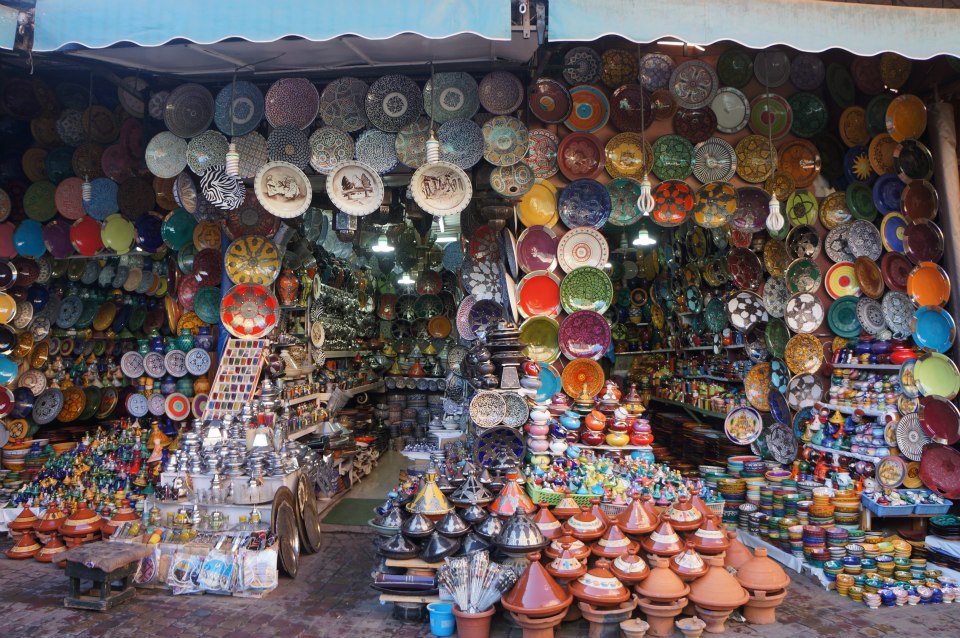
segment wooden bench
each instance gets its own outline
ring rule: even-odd
[[[132,582],[141,559],[153,552],[154,547],[150,545],[102,541],[80,546],[65,553],[61,559],[66,561],[65,574],[70,578],[69,593],[64,599],[64,607],[105,611],[135,596],[136,592]],[[93,585],[91,589],[81,591],[81,584],[83,580],[92,581]],[[115,588],[113,584],[119,581],[119,587]]]

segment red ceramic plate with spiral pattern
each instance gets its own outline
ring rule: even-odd
[[[653,192],[653,196],[655,205],[651,215],[655,223],[661,226],[668,227],[678,226],[684,222],[694,205],[694,192],[686,182],[679,180],[668,180],[657,185]]]
[[[191,407],[189,399],[182,393],[176,392],[171,394],[166,398],[165,407],[165,412],[170,419],[177,421],[183,421],[190,413]]]
[[[221,302],[220,313],[222,322],[230,334],[241,339],[257,339],[269,334],[277,325],[279,304],[275,296],[264,286],[240,284],[233,287],[228,291]]]

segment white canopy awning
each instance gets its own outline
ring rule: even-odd
[[[899,7],[823,0],[551,0],[549,7],[548,40],[553,42],[572,41],[591,41],[609,35],[619,35],[632,41],[646,43],[670,36],[689,43],[703,45],[729,40],[757,50],[782,44],[802,51],[817,52],[837,47],[865,57],[892,50],[911,59],[927,59],[943,53],[960,57],[960,10]]]

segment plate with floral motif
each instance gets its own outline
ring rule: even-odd
[[[677,66],[671,75],[669,85],[672,93],[678,104],[682,107],[693,109],[701,108],[710,104],[719,87],[719,81],[716,73],[712,67],[702,60],[689,60]]]
[[[650,171],[654,164],[654,153],[653,146],[637,133],[625,132],[613,136],[604,146],[605,160],[604,168],[612,178],[628,177],[640,179]]]
[[[670,80],[676,65],[670,56],[662,53],[648,53],[641,57],[639,63],[639,79],[643,87],[650,91],[666,88],[670,84]]]
[[[572,313],[578,310],[590,310],[602,314],[609,308],[613,301],[614,293],[612,283],[609,276],[600,269],[588,266],[583,266],[572,271],[562,280],[560,290],[562,306],[566,312]]]
[[[422,94],[417,84],[410,78],[404,75],[395,74],[380,77],[371,85],[366,95],[365,106],[367,117],[372,124],[382,131],[395,133],[401,130],[406,125],[416,121],[420,115],[422,108]]]
[[[654,206],[650,216],[656,224],[665,227],[672,227],[680,225],[685,221],[695,205],[693,190],[686,182],[679,180],[666,180],[657,185],[653,192]]]
[[[602,369],[599,364],[591,359],[579,358],[568,363],[564,368],[561,375],[561,380],[564,391],[571,397],[577,397],[585,391],[591,398],[599,395],[603,388],[605,377]]]
[[[528,132],[528,150],[522,161],[533,170],[535,176],[540,179],[548,179],[559,171],[558,160],[559,140],[556,135],[545,129],[533,129]]]
[[[324,89],[320,97],[319,114],[325,124],[349,132],[355,132],[367,126],[368,122],[365,105],[369,87],[365,82],[353,77],[341,77],[328,84]]]
[[[563,270],[569,273],[583,266],[591,266],[595,268],[601,268],[607,263],[610,253],[606,238],[597,229],[590,227],[577,227],[570,230],[562,236],[558,245],[557,256],[559,264]]]
[[[825,317],[825,312],[822,302],[813,293],[801,292],[790,297],[785,307],[785,319],[789,328],[795,333],[812,333],[821,326]]]
[[[310,152],[309,165],[320,174],[328,174],[337,164],[354,159],[355,143],[347,132],[330,126],[326,126],[317,129],[311,134],[308,140]]]
[[[279,303],[274,295],[264,286],[258,285],[238,284],[227,291],[221,303],[221,320],[228,332],[239,339],[257,339],[270,333],[277,325],[279,313]]]
[[[619,227],[627,227],[637,222],[644,215],[637,204],[638,199],[641,194],[641,186],[639,182],[629,177],[620,177],[609,182],[606,186],[611,198],[612,210],[608,223],[612,226]]]
[[[724,181],[715,181],[703,185],[697,192],[692,210],[694,219],[698,226],[706,228],[717,228],[727,223],[737,210],[737,192],[732,185]]]
[[[748,135],[739,141],[735,147],[737,158],[737,174],[745,181],[751,183],[760,183],[768,179],[773,172],[777,157],[777,150],[766,137],[758,135]]]
[[[480,107],[478,83],[466,72],[442,72],[434,75],[426,83],[423,90],[423,101],[424,111],[440,124],[455,118],[472,118]]]
[[[695,159],[695,151],[693,145],[686,139],[678,135],[671,134],[662,136],[653,143],[654,163],[652,170],[656,177],[662,180],[674,179],[679,180],[686,179],[692,172]]]
[[[728,320],[732,326],[740,332],[745,333],[759,323],[768,321],[768,315],[760,296],[754,292],[746,290],[732,292],[725,301]]]
[[[496,166],[508,166],[519,162],[526,154],[529,144],[527,128],[516,118],[508,116],[496,116],[485,123],[482,128],[484,142],[483,156],[487,161]]]

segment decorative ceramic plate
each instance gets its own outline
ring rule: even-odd
[[[692,173],[695,153],[693,145],[686,139],[678,135],[671,134],[662,136],[653,143],[654,159],[653,172],[660,180],[667,180],[671,179],[684,180]]]
[[[64,406],[65,401],[63,393],[59,388],[46,388],[36,399],[30,416],[32,421],[39,425],[45,425],[54,421],[59,415]]]
[[[142,355],[135,351],[127,351],[120,359],[121,370],[125,376],[131,379],[138,379],[143,376],[145,372]]]
[[[527,153],[521,161],[531,168],[535,176],[540,179],[547,179],[556,174],[559,169],[557,158],[559,146],[559,140],[556,135],[545,129],[533,129],[528,132],[528,140],[529,144]]]
[[[461,118],[469,119],[475,115],[480,105],[477,83],[469,73],[459,72],[442,72],[436,74],[427,81],[423,90],[423,101],[424,111],[433,118],[435,122],[443,123],[452,119]]]
[[[498,262],[490,260],[483,261],[471,257],[466,260],[461,270],[461,282],[466,291],[478,299],[501,299],[501,276],[502,268]]]
[[[769,211],[769,205],[770,195],[762,189],[757,187],[742,187],[737,190],[737,210],[730,220],[731,228],[751,233],[756,232],[764,228]]]
[[[690,109],[682,108],[677,110],[673,117],[673,127],[675,132],[694,144],[699,144],[709,139],[717,129],[717,117],[713,110],[707,107],[696,109]]]
[[[563,319],[560,325],[558,340],[561,351],[571,360],[579,358],[599,359],[606,353],[611,341],[611,333],[610,326],[602,315],[592,311],[586,310],[575,312]]]
[[[224,266],[231,281],[236,284],[256,284],[265,286],[273,283],[279,274],[281,265],[279,252],[272,240],[259,236],[253,235],[241,237],[233,241],[227,249],[224,259]]]
[[[745,333],[752,329],[758,323],[768,321],[768,315],[763,302],[759,295],[751,291],[742,290],[731,293],[726,300],[726,312],[731,325],[740,332]]]
[[[813,406],[820,401],[823,395],[823,388],[818,378],[812,373],[800,373],[790,379],[785,395],[790,408],[796,411]]]
[[[853,214],[847,209],[845,192],[839,191],[831,194],[822,200],[819,210],[819,218],[821,222],[826,229],[831,230],[839,226],[847,223],[853,220]]]
[[[610,106],[606,96],[600,89],[589,85],[578,85],[569,90],[573,106],[569,115],[563,122],[571,131],[579,131],[591,133],[598,131],[607,123],[610,115]]]
[[[877,262],[866,257],[861,257],[856,259],[854,264],[855,274],[859,287],[863,294],[874,299],[880,299],[883,294],[885,286],[881,270]]]
[[[654,162],[654,149],[649,143],[644,141],[642,135],[627,132],[615,135],[605,144],[605,169],[613,178],[628,177],[639,179],[649,172]]]
[[[164,131],[154,136],[148,144],[145,153],[145,159],[148,169],[155,175],[162,178],[174,178],[187,166],[187,142],[183,139],[168,131]]]
[[[923,220],[935,220],[939,211],[939,196],[936,189],[929,181],[918,179],[906,184],[902,191],[900,205],[900,209],[906,217],[912,221]]]
[[[737,133],[745,128],[749,122],[751,111],[749,101],[743,93],[736,88],[728,87],[721,87],[709,105],[716,116],[716,127],[719,132],[730,135]]]
[[[485,142],[484,134],[480,126],[472,120],[462,119],[454,119],[443,124],[439,129],[437,135],[441,146],[440,159],[451,162],[466,170],[474,166],[483,158]]]
[[[932,178],[934,165],[931,152],[925,145],[918,141],[908,139],[900,143],[893,152],[893,162],[895,171],[905,183],[916,179],[927,180]]]
[[[558,241],[555,234],[550,228],[540,225],[535,225],[527,228],[521,233],[517,243],[517,257],[520,268],[527,272],[544,270],[551,271],[557,266],[557,249]]]
[[[524,346],[521,353],[528,358],[538,363],[550,363],[556,360],[560,354],[558,341],[559,325],[554,318],[546,316],[534,316],[523,322],[520,327],[520,341]]]
[[[703,185],[697,192],[692,210],[695,222],[699,226],[706,228],[717,228],[726,224],[737,211],[737,193],[735,188],[730,184],[724,181],[714,181]],[[655,222],[657,221],[655,213],[653,214]]]
[[[949,277],[944,269],[934,262],[920,262],[911,272],[907,280],[907,293],[915,304],[919,307],[928,306],[943,307],[950,298],[951,286]]]
[[[905,338],[912,333],[912,323],[914,312],[914,305],[906,293],[891,290],[886,293],[881,301],[882,311],[888,328],[893,332],[895,337]]]
[[[446,161],[439,161],[432,164],[426,164],[417,169],[410,181],[410,189],[417,204],[424,210],[434,216],[441,217],[460,213],[469,205],[472,195],[472,185],[469,178],[460,167]]]
[[[482,128],[484,142],[483,156],[487,161],[496,166],[507,166],[518,163],[526,153],[529,145],[527,129],[517,118],[506,116],[497,116],[487,121]]]
[[[588,133],[576,132],[564,137],[559,146],[557,159],[560,171],[571,181],[579,179],[594,179],[603,172],[605,157],[604,147],[598,138]]]
[[[732,248],[727,256],[727,263],[729,272],[735,284],[742,289],[755,290],[759,287],[762,280],[763,268],[759,259],[755,253],[745,248]]]
[[[320,96],[315,86],[307,78],[283,78],[273,83],[269,88],[264,98],[266,118],[271,127],[291,126],[301,130],[309,127],[318,115],[320,103]]]
[[[195,174],[200,175],[212,168],[224,166],[227,151],[229,146],[226,137],[218,131],[208,130],[195,137],[188,143],[186,152],[187,164]]]
[[[693,109],[704,107],[710,104],[719,87],[719,81],[716,73],[711,66],[701,60],[689,60],[678,65],[671,75],[669,85],[672,93],[677,102],[681,107]]]
[[[188,371],[185,360],[187,355],[181,350],[173,349],[166,353],[164,357],[164,362],[167,373],[177,378],[185,376]]]
[[[914,378],[920,393],[924,396],[939,396],[951,401],[955,399],[960,389],[960,372],[954,362],[944,354],[936,353],[925,353],[918,358],[914,370]]]
[[[254,188],[257,199],[266,210],[277,217],[288,219],[300,216],[308,208],[312,198],[312,188],[308,179],[302,170],[292,164],[278,161],[265,164],[254,178]],[[377,182],[352,185],[352,189],[346,194],[348,180],[339,183],[334,187],[330,186],[328,177],[327,193],[335,204],[349,206],[351,211],[355,209],[357,200],[369,195],[380,179],[374,174]]]
[[[742,88],[747,85],[754,76],[753,62],[752,55],[747,50],[736,47],[730,47],[721,54],[717,62],[717,72],[720,82],[727,86]]]
[[[728,439],[738,445],[748,445],[759,437],[762,431],[763,425],[760,413],[755,409],[748,406],[735,409],[727,414],[724,423],[724,430]]]
[[[611,198],[612,210],[608,223],[612,226],[624,228],[630,226],[637,222],[643,215],[637,203],[641,193],[641,184],[633,178],[621,177],[610,181],[606,186]]]
[[[648,53],[641,57],[639,63],[639,79],[643,87],[650,91],[667,87],[670,83],[670,79],[675,68],[675,63],[668,55],[661,53]]]
[[[198,84],[188,83],[177,86],[170,94],[165,102],[163,118],[168,130],[179,137],[188,139],[194,137],[207,130],[213,119],[215,108],[214,98],[206,88]]]
[[[838,262],[829,268],[824,278],[825,288],[828,294],[834,299],[848,295],[858,296],[860,293],[860,284],[854,264],[850,262]]]
[[[860,335],[862,328],[857,315],[857,308],[858,298],[853,295],[839,297],[831,304],[828,311],[827,320],[831,330],[838,336],[845,338],[854,338]]]
[[[572,313],[578,310],[591,310],[603,314],[612,305],[614,295],[612,283],[609,276],[598,268],[584,266],[570,272],[561,282],[560,290],[562,306],[567,313]]]
[[[612,210],[612,204],[609,193],[603,185],[593,179],[582,179],[573,182],[566,186],[561,193],[558,200],[558,210],[560,218],[569,229],[580,226],[590,226],[597,229],[601,228],[610,217]]]
[[[494,71],[484,76],[478,87],[479,102],[487,111],[496,115],[505,115],[517,111],[523,103],[524,95],[524,87],[520,80],[512,73],[504,71]]]
[[[500,303],[489,299],[479,299],[471,308],[468,314],[468,321],[470,325],[471,332],[479,337],[486,334],[504,318],[503,308]]]
[[[561,380],[564,391],[571,397],[576,397],[585,391],[589,396],[594,397],[601,393],[605,379],[603,371],[599,364],[593,360],[580,358],[569,362],[563,370]]]
[[[395,74],[383,76],[375,81],[368,90],[365,103],[367,117],[372,124],[383,131],[390,132],[397,132],[407,125],[417,120],[420,116],[422,104],[422,94],[416,83],[410,77]]]
[[[498,393],[490,391],[479,391],[470,402],[469,411],[472,420],[478,427],[485,428],[493,427],[501,423],[506,415],[506,404],[502,395]]]
[[[763,306],[772,317],[783,317],[785,311],[786,303],[789,298],[789,294],[785,279],[778,277],[770,277],[765,282],[762,293]]]
[[[263,93],[253,84],[242,80],[227,85],[218,94],[215,101],[214,121],[218,129],[231,137],[245,135],[256,128],[264,116],[265,104]]]
[[[213,167],[204,172],[200,182],[200,188],[205,202],[221,210],[235,210],[242,206],[246,198],[246,189],[243,183],[239,178],[229,175],[223,167]]]
[[[686,182],[679,180],[666,180],[657,185],[652,194],[654,199],[654,207],[651,213],[651,217],[656,224],[665,227],[673,227],[682,224],[694,207],[694,197],[692,189]]]
[[[360,162],[348,161],[336,165],[327,176],[326,187],[327,194],[338,209],[349,215],[360,217],[378,210],[383,200],[384,190],[383,182],[374,168]],[[309,206],[311,192],[307,181],[306,201],[301,203],[302,207],[297,214],[301,213]],[[259,189],[260,181],[259,174],[256,183]],[[265,204],[268,210],[271,208]]]
[[[793,140],[783,144],[780,149],[779,154],[777,177],[789,176],[793,181],[795,188],[805,188],[811,186],[821,171],[822,163],[819,151],[814,144],[806,140]]]
[[[790,132],[800,138],[812,138],[826,129],[828,121],[829,112],[827,106],[823,100],[815,94],[807,92],[798,92],[788,97],[788,103],[793,113],[793,119]]]
[[[771,93],[766,93],[756,96],[751,102],[750,128],[756,134],[777,140],[789,133],[793,122],[793,115],[791,107],[785,98],[779,95]]]
[[[895,97],[888,107],[886,115],[886,125],[887,131],[898,143],[910,139],[918,139],[926,129],[927,123],[927,111],[924,102],[916,96],[908,94],[904,94]]]
[[[755,135],[748,135],[739,141],[736,146],[737,164],[737,174],[745,181],[751,183],[760,183],[769,178],[773,171],[777,158],[776,149],[766,137]]]
[[[923,306],[916,311],[913,321],[913,339],[923,350],[943,353],[949,350],[956,338],[956,324],[946,309],[936,306]]]
[[[806,190],[798,190],[793,192],[787,200],[786,205],[785,215],[792,226],[812,225],[817,221],[818,203],[816,196]]]
[[[560,278],[552,272],[540,270],[531,272],[522,278],[517,287],[517,293],[518,301],[517,305],[520,315],[526,318],[540,315],[554,317],[558,314],[561,306],[560,299]]]
[[[431,123],[429,118],[421,117],[414,122],[403,127],[395,137],[395,151],[396,157],[403,165],[416,169],[423,165],[426,161],[426,142],[430,139],[431,129]],[[345,136],[341,147],[345,151],[348,143],[352,155],[347,158],[345,152],[340,153],[339,161],[345,161],[353,158],[353,143],[350,136],[338,130],[336,134]]]
[[[235,337],[243,339],[258,339],[268,334],[277,326],[279,311],[279,302],[264,286],[256,285],[239,284],[227,291],[221,302],[221,319],[226,329]]]
[[[823,304],[816,296],[810,293],[803,292],[792,296],[787,302],[785,309],[785,319],[788,326],[794,333],[812,333],[822,325],[825,315]]]
[[[558,245],[557,256],[561,268],[568,273],[582,266],[590,266],[600,269],[607,263],[610,253],[606,238],[598,231],[592,227],[575,227],[562,236]]]
[[[730,180],[736,173],[737,162],[735,150],[728,142],[719,138],[710,138],[696,145],[693,169],[694,176],[703,183],[714,182],[725,182]]]
[[[378,174],[382,175],[390,172],[396,168],[399,162],[396,152],[397,134],[369,129],[361,133],[355,145],[355,154],[357,161],[373,168]]]
[[[532,168],[523,162],[508,166],[497,166],[490,172],[490,186],[495,192],[508,198],[516,198],[521,197],[533,187],[537,178]],[[459,167],[454,167],[461,171]]]
[[[343,77],[335,80],[325,87],[320,97],[319,113],[325,124],[350,133],[364,128],[368,123],[365,104],[369,88],[367,84],[360,80],[352,77]]]
[[[527,95],[529,107],[532,115],[542,122],[550,124],[558,124],[564,121],[570,114],[573,104],[569,91],[563,84],[555,80],[547,78],[539,78],[530,85]]]
[[[872,335],[877,336],[886,329],[886,324],[880,302],[868,297],[862,297],[858,300],[856,309],[857,315],[857,319],[865,332]]]
[[[814,293],[819,290],[822,279],[822,274],[819,267],[814,260],[804,258],[800,258],[791,262],[787,268],[785,275],[789,292],[792,295],[804,292],[810,293]]]
[[[629,83],[621,86],[614,91],[610,103],[611,112],[610,118],[615,127],[621,131],[639,133],[652,124],[655,118],[652,95],[638,84]]]
[[[926,261],[938,262],[942,258],[944,249],[944,238],[942,230],[934,222],[924,219],[914,221],[903,229],[903,251],[914,264]]]

